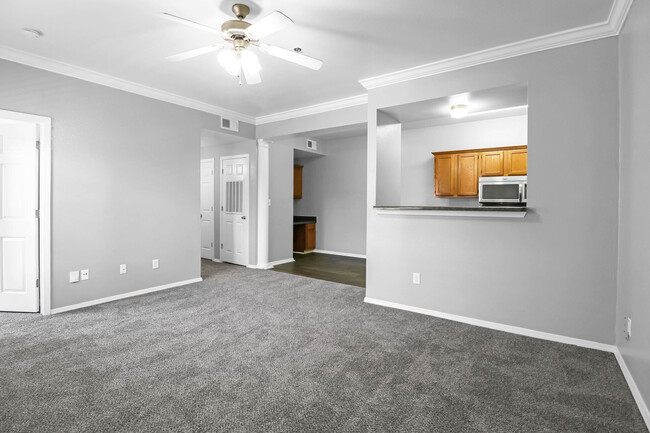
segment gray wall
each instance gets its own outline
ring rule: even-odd
[[[369,94],[367,297],[609,344],[614,342],[616,287],[618,188],[618,42],[615,37],[504,60],[372,90]],[[379,215],[372,208],[376,194],[376,109],[385,107],[524,82],[528,82],[529,102],[528,122],[530,211],[524,220],[474,218],[393,216]],[[411,284],[412,272],[421,272],[421,285]]]
[[[0,108],[51,117],[53,129],[52,152],[52,309],[138,290],[200,277],[199,174],[199,147],[201,128],[209,124],[218,124],[219,117],[10,62],[0,60]],[[89,269],[90,280],[72,284],[68,283],[69,271]],[[119,276],[120,263],[128,264],[128,274]],[[160,259],[160,269],[152,271],[151,260]]]
[[[619,38],[620,61],[621,123],[621,146],[619,254],[618,295],[616,329],[616,342],[647,405],[650,401],[650,267],[650,230],[647,217],[650,213],[650,201],[647,196],[650,189],[648,170],[650,163],[650,121],[650,83],[648,76],[650,65],[650,1],[635,1],[633,5],[622,33]],[[627,316],[632,317],[632,338],[626,342],[622,330],[623,319]]]
[[[367,171],[366,167],[367,155],[367,138],[365,134],[361,136],[328,141],[326,144],[327,156],[300,160],[303,165],[303,199],[294,200],[294,215],[314,215],[318,217],[316,228],[316,248],[321,250],[366,255],[366,215]]]
[[[304,140],[296,139],[272,142],[269,147],[269,173],[270,177],[269,194],[271,201],[269,212],[269,262],[292,259],[293,241],[293,165],[294,143],[303,143]]]
[[[401,206],[412,206],[478,205],[478,198],[435,198],[434,193],[434,159],[431,152],[523,145],[527,145],[527,115],[493,119],[458,123],[423,128],[409,129],[403,129],[402,136],[401,175]]]
[[[214,158],[215,172],[214,202],[216,211],[214,217],[215,258],[220,259],[220,214],[219,210],[221,193],[220,182],[220,157],[239,155],[249,155],[250,173],[249,185],[250,190],[249,199],[249,261],[250,265],[257,265],[257,259],[257,144],[255,140],[248,140],[237,143],[230,143],[224,144],[220,138],[220,134],[216,134],[212,131],[203,131],[201,138],[201,144],[200,155],[201,159]]]

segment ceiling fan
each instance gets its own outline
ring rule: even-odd
[[[223,39],[225,43],[218,43],[170,56],[165,59],[172,61],[181,61],[219,50],[218,57],[219,64],[230,74],[239,77],[241,82],[241,72],[248,84],[256,84],[261,82],[260,72],[261,68],[257,56],[248,48],[253,46],[270,55],[314,70],[320,70],[323,61],[301,54],[300,48],[290,50],[262,43],[259,41],[264,37],[288,27],[294,23],[291,19],[279,11],[275,11],[253,24],[243,21],[250,12],[250,8],[243,4],[233,4],[232,9],[237,19],[225,21],[222,25],[220,30],[167,13],[160,14],[163,18],[217,35]]]

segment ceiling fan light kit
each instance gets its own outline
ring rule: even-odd
[[[257,57],[249,48],[253,46],[270,55],[314,70],[319,70],[322,66],[322,61],[302,54],[300,49],[291,50],[260,43],[261,38],[281,30],[293,24],[292,20],[281,12],[275,11],[253,24],[243,21],[250,12],[250,8],[243,4],[234,4],[231,8],[237,19],[224,22],[221,27],[221,31],[168,13],[161,13],[163,18],[208,32],[220,35],[226,44],[216,44],[188,51],[167,57],[169,61],[181,61],[212,52],[218,51],[217,61],[229,74],[241,78],[242,72],[248,84],[256,84],[261,82],[260,72],[262,68]]]

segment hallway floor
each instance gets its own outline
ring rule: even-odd
[[[318,253],[311,253],[307,254],[294,254],[295,262],[287,263],[273,267],[274,271],[303,276],[316,279],[346,284],[365,288],[366,264],[366,260],[362,258],[358,258]]]

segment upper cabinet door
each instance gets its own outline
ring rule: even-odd
[[[504,151],[504,175],[508,176],[527,175],[527,149],[520,149],[516,150]]]
[[[456,196],[456,167],[457,155],[451,154],[453,155],[445,155],[435,156],[434,161],[434,174],[435,196],[438,197]]]
[[[504,176],[504,151],[490,151],[488,152],[481,152],[481,165],[480,176]]]
[[[465,197],[474,197],[478,196],[478,168],[479,153],[464,153],[458,155],[458,184],[457,195]]]

